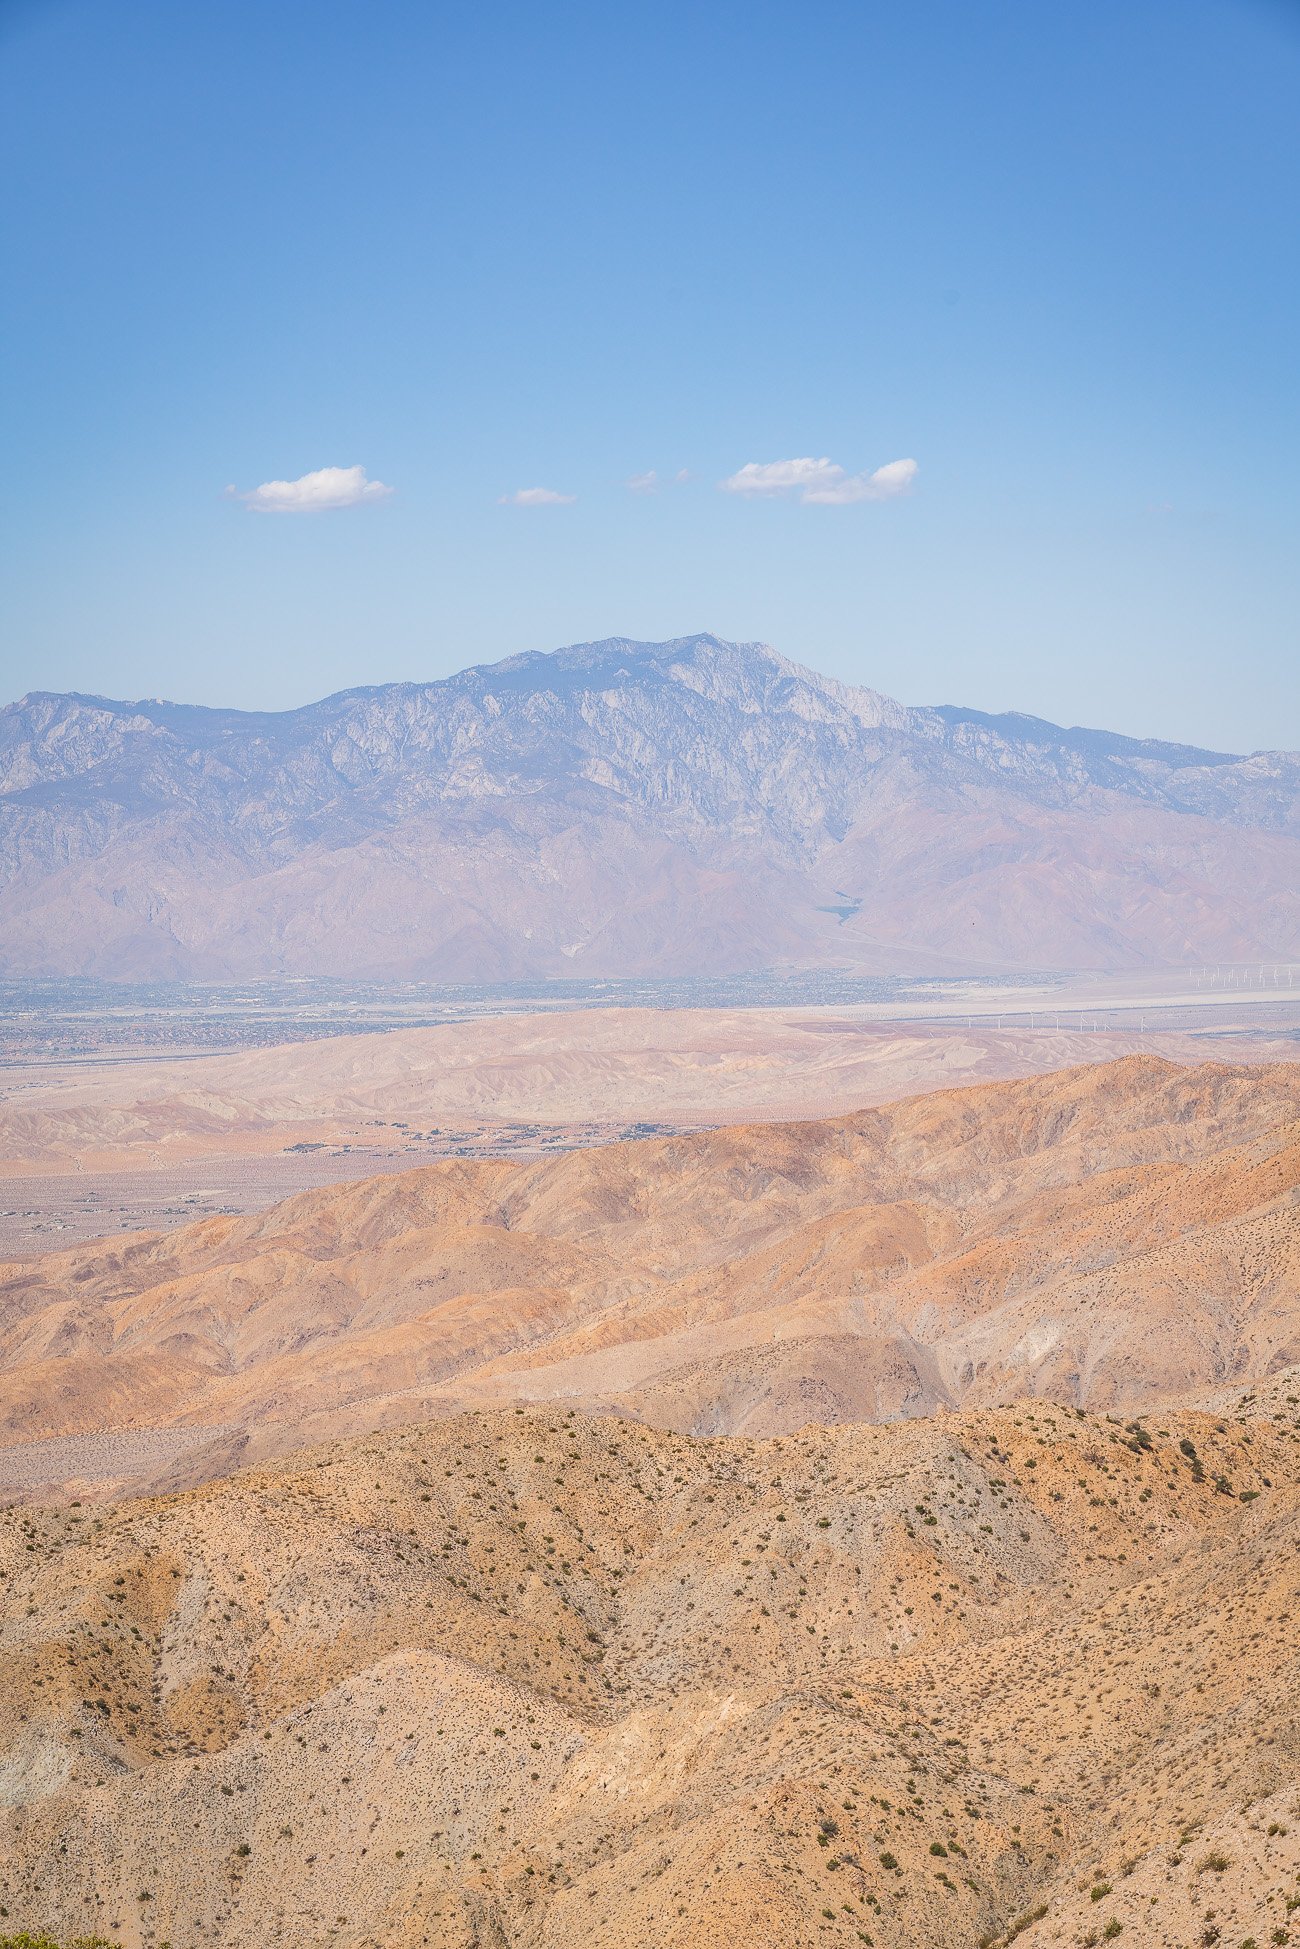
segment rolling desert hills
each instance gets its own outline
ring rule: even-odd
[[[44,1482],[179,1484],[317,1441],[478,1406],[564,1403],[686,1434],[776,1436],[813,1424],[889,1421],[1033,1396],[1123,1414],[1300,1362],[1300,1069],[1129,1060],[925,1095],[827,1120],[698,1131],[520,1162],[454,1160],[303,1194],[265,1212],[77,1246],[0,1268],[0,1482],[33,1493]]]
[[[341,1034],[218,1053],[108,1052],[59,1062],[21,1057],[0,1063],[0,1262],[116,1232],[167,1229],[209,1215],[259,1211],[302,1190],[403,1169],[442,1157],[535,1157],[630,1137],[743,1121],[825,1117],[933,1088],[1026,1074],[1143,1051],[1195,1063],[1212,1051],[1239,1063],[1270,1063],[1300,1058],[1300,1036],[1288,1032],[1287,1008],[1258,1007],[1226,1026],[1180,1026],[1186,1008],[1130,1009],[1117,1027],[1080,1009],[1045,1011],[1003,1024],[982,991],[982,1013],[898,1021],[860,1007],[566,1008],[414,1028]]]
[[[329,1445],[188,1492],[93,1509],[72,1499],[0,1512],[0,1911],[4,1925],[146,1946],[334,1943],[341,1949],[837,1949],[1042,1949],[1122,1940],[1150,1949],[1293,1942],[1300,1899],[1300,1372],[1274,1409],[1244,1394],[1223,1414],[1164,1408],[1139,1423],[1039,1401],[882,1427],[807,1428],[786,1438],[698,1440],[568,1411],[490,1411]]]
[[[455,1158],[302,1194],[265,1212],[87,1243],[0,1268],[0,1928],[149,1949],[329,1944],[346,1949],[929,1949],[1262,1948],[1300,1936],[1300,1067],[1131,1058],[921,1094],[818,1120],[707,1128],[525,1160]]]
[[[829,967],[871,971],[1135,968],[1300,960],[1300,756],[1278,751],[1245,757],[953,707],[914,709],[804,669],[766,647],[700,635],[654,645],[615,639],[469,670],[440,682],[351,690],[298,710],[270,714],[37,692],[0,711],[0,974],[241,980],[274,973],[456,981]]]

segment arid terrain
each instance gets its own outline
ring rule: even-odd
[[[561,6],[0,0],[6,395],[0,552],[0,1949],[1300,1949],[1300,683],[1296,469],[1300,3]]]
[[[1191,1064],[1216,1054],[1235,1062],[1263,1063],[1300,1058],[1296,991],[1253,997],[1197,991],[1181,978],[1170,996],[1157,984],[948,991],[937,999],[850,1007],[607,1007],[491,1015],[434,1026],[334,1035],[215,1053],[114,1046],[111,1021],[100,1025],[103,1048],[65,1060],[0,1059],[0,1259],[121,1230],[164,1229],[203,1215],[257,1210],[300,1190],[448,1157],[533,1156],[635,1136],[757,1119],[818,1118],[947,1085],[1019,1076],[1144,1052]]]
[[[265,1212],[81,1245],[3,1267],[0,1286],[0,1482],[175,1482],[315,1441],[481,1405],[536,1401],[610,1410],[680,1433],[776,1435],[814,1423],[887,1420],[1036,1395],[1120,1413],[1299,1361],[1300,1066],[1180,1066],[1146,1057],[910,1098],[832,1119],[687,1132],[522,1161],[456,1159],[303,1194]],[[159,1467],[159,1430],[184,1449]]]
[[[1256,1949],[1300,1940],[1300,1066],[1172,1062],[1151,1054],[927,1093],[827,1118],[706,1128],[530,1158],[452,1158],[301,1194],[268,1211],[82,1244],[3,1267],[0,1314],[0,1925],[147,1949],[337,1943],[340,1949],[832,1949],[1043,1949],[1128,1941],[1158,1949]]]
[[[808,1429],[786,1438],[699,1440],[572,1412],[492,1411],[318,1449],[184,1493],[97,1509],[65,1499],[0,1516],[6,1682],[0,1702],[0,1899],[10,1928],[35,1924],[135,1945],[310,1943],[493,1949],[799,1949],[1081,1945],[1122,1939],[1154,1949],[1292,1942],[1300,1887],[1300,1373],[1214,1412],[1162,1409],[1141,1421],[1093,1416],[1046,1401],[877,1428]]]
[[[237,1155],[280,1155],[291,1145],[350,1146],[427,1158],[462,1131],[527,1129],[535,1139],[588,1126],[610,1136],[635,1121],[699,1125],[832,1114],[933,1086],[1064,1066],[1070,1060],[1105,1060],[1131,1039],[1123,1034],[1041,1029],[880,1024],[843,1013],[804,1010],[662,1011],[616,1008],[489,1019],[434,1028],[342,1037],[177,1062],[53,1066],[10,1071],[0,1084],[0,1173],[16,1179],[76,1168],[83,1175]],[[1197,1044],[1176,1033],[1158,1037],[1189,1053]]]

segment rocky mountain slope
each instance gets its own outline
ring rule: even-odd
[[[999,1949],[1128,1942],[1146,1949],[1288,1944],[1300,1924],[1300,1372],[1275,1401],[1240,1396],[1220,1413],[1162,1410],[1140,1424],[1039,1402],[881,1428],[812,1429],[783,1439],[698,1441],[570,1412],[490,1412],[324,1448],[187,1493],[93,1510],[72,1500],[0,1512],[0,1924],[145,1946],[333,1943],[344,1949],[798,1949]]]
[[[247,978],[270,971],[445,978],[722,972],[794,964],[890,969],[986,966],[1061,968],[1300,958],[1300,759],[1293,753],[1229,755],[951,708],[915,710],[818,676],[757,645],[731,646],[704,635],[658,646],[616,641],[515,658],[438,683],[352,691],[282,715],[38,694],[0,712],[0,972]]]
[[[210,1218],[165,1235],[135,1234],[50,1254],[0,1270],[0,1464],[0,1482],[189,1480],[300,1444],[481,1403],[553,1402],[612,1410],[681,1433],[779,1435],[813,1422],[885,1421],[1031,1396],[1122,1413],[1300,1361],[1300,1068],[1180,1067],[1150,1057],[932,1094],[822,1122],[743,1126],[612,1145],[528,1162],[452,1161],[303,1194],[256,1217]]]

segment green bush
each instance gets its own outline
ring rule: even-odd
[[[73,1938],[65,1945],[61,1945],[43,1929],[34,1933],[25,1930],[17,1934],[0,1935],[0,1949],[120,1949],[118,1945],[98,1936]]]

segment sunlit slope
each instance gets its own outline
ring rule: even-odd
[[[747,1126],[577,1152],[534,1164],[453,1162],[305,1194],[256,1218],[211,1219],[168,1235],[121,1238],[5,1268],[0,1299],[0,1424],[10,1442],[162,1427],[214,1427],[249,1460],[290,1445],[477,1403],[567,1400],[686,1432],[774,1434],[814,1421],[882,1420],[1031,1394],[1123,1412],[1300,1361],[1300,1079],[1292,1068],[1236,1069],[1134,1059],[1032,1079],[940,1093],[825,1122]],[[139,1477],[126,1444],[119,1476]]]
[[[1286,1901],[1300,1894],[1300,1444],[1300,1377],[1277,1407],[1240,1401],[1223,1417],[1184,1411],[1127,1424],[1041,1403],[880,1428],[813,1429],[772,1441],[701,1441],[575,1414],[500,1411],[354,1440],[161,1500],[12,1510],[0,1520],[5,1688],[0,1707],[0,1899],[16,1923],[146,1942],[534,1945],[541,1949],[874,1943],[888,1949],[1004,1941],[1016,1919],[1045,1911],[1022,1939],[1041,1945],[1119,1920],[1143,1944],[1184,1945],[1208,1905],[1231,1943],[1287,1925]]]

